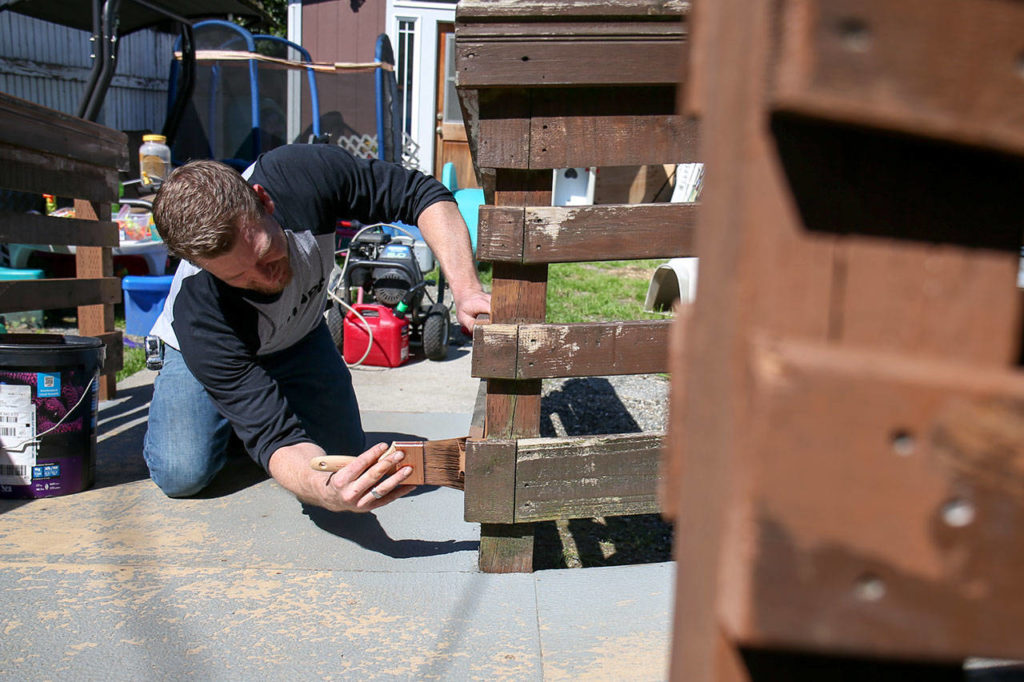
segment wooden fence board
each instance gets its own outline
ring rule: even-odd
[[[685,0],[576,0],[568,3],[561,0],[460,0],[456,18],[483,22],[505,19],[516,19],[534,23],[538,17],[609,19],[624,17],[634,18],[640,21],[664,17],[676,18],[686,13],[690,4]]]
[[[102,167],[71,159],[0,143],[0,187],[17,191],[102,201],[113,201],[119,195],[119,175],[116,169]]]
[[[116,247],[120,244],[117,222],[108,221],[97,221],[74,218],[59,218],[0,210],[0,243],[11,243]]]
[[[662,434],[616,434],[616,435],[553,439],[521,439],[518,443],[516,458],[515,503],[516,520],[520,522],[650,513],[659,512],[657,496],[658,466],[662,441]]]
[[[567,377],[657,373],[666,371],[668,364],[667,345],[671,321],[656,320],[595,323],[499,325],[486,325],[475,334],[472,375],[486,378],[522,380]]]
[[[5,94],[0,92],[0,118],[5,122],[0,128],[0,143],[18,147],[26,147],[48,155],[70,159],[94,165],[118,169],[128,169],[127,137],[124,133]]]
[[[477,156],[477,166],[481,168],[542,169],[594,166],[629,166],[697,161],[697,124],[675,114],[676,98],[674,89],[669,87],[615,88],[554,88],[532,91],[512,90],[491,94],[485,90],[480,90]]]
[[[477,255],[480,260],[494,262],[550,263],[682,257],[695,255],[694,232],[697,204],[663,203],[658,204],[610,205],[567,207],[529,207],[522,209],[487,206],[480,206],[479,219],[480,224]]]
[[[0,312],[10,312],[27,310],[68,308],[100,302],[112,304],[121,301],[121,281],[116,277],[90,279],[55,279],[0,281]]]
[[[520,43],[495,42],[491,43],[472,42],[459,44],[460,67],[457,73],[459,86],[483,88],[501,86],[611,85],[627,83],[631,85],[655,85],[674,81],[677,75],[677,62],[680,50],[678,43],[673,41],[645,42],[641,40],[584,41],[536,41]]]

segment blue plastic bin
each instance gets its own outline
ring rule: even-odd
[[[163,276],[125,276],[122,280],[122,288],[124,295],[126,330],[127,335],[145,336],[149,333],[160,314],[170,290],[173,279],[173,274]]]

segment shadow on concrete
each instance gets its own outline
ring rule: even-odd
[[[148,420],[148,408],[152,393],[152,384],[118,390],[116,401],[102,404],[98,413],[96,471],[95,490],[146,479],[150,476],[142,456],[143,442]]]
[[[535,523],[534,550],[534,566],[536,570],[559,568],[590,567],[658,563],[671,560],[673,529],[658,513]],[[642,429],[619,397],[613,384],[604,377],[571,378],[542,397],[540,431],[541,437],[598,435],[612,433],[639,433]]]
[[[321,529],[336,536],[349,540],[365,548],[392,558],[410,558],[434,556],[464,551],[476,551],[479,547],[479,541],[430,541],[410,539],[395,540],[388,536],[374,513],[333,512],[309,505],[302,505],[303,513]],[[367,432],[366,439],[367,444],[407,440],[420,440],[423,436],[393,432]],[[426,495],[438,490],[438,486],[419,486],[406,496]]]
[[[479,541],[458,541],[454,540],[438,541],[408,539],[394,540],[385,531],[374,514],[361,514],[345,512],[331,512],[318,507],[303,505],[303,512],[322,530],[355,543],[364,548],[392,558],[416,558],[448,554],[465,551],[478,551]],[[436,488],[420,487],[427,492]]]

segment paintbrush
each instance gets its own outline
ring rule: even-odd
[[[433,485],[449,487],[459,490],[464,490],[465,452],[466,437],[428,441],[397,441],[392,443],[379,459],[385,458],[399,449],[406,454],[403,460],[395,464],[394,470],[409,466],[414,470],[401,484],[406,485]],[[310,467],[318,471],[336,472],[357,458],[343,455],[326,455],[310,459]]]

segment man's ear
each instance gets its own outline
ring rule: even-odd
[[[256,183],[253,188],[264,207],[268,215],[273,214],[274,210],[274,202],[267,191],[260,185]]]

